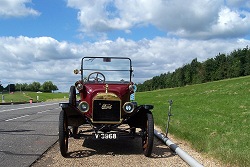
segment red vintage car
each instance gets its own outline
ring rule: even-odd
[[[67,157],[68,149],[68,138],[72,137],[75,139],[90,138],[94,140],[118,140],[121,138],[131,138],[140,137],[142,140],[142,149],[145,156],[149,157],[151,154],[153,146],[154,132],[154,124],[152,112],[153,105],[139,104],[134,101],[135,95],[136,87],[132,81],[133,72],[131,59],[123,57],[83,57],[81,64],[81,69],[73,71],[76,74],[81,74],[81,79],[75,82],[75,85],[70,87],[69,99],[69,103],[59,103],[62,109],[59,118],[59,137],[60,151],[62,156]],[[76,90],[78,91],[80,96],[79,101],[76,95]],[[85,129],[80,127],[84,125]],[[88,128],[86,130],[86,124]]]

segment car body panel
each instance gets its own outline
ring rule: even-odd
[[[117,139],[121,137],[127,137],[131,138],[138,137],[142,137],[143,148],[145,156],[150,156],[152,150],[153,134],[152,130],[153,126],[153,119],[151,110],[153,109],[153,105],[139,105],[134,101],[130,99],[131,95],[135,93],[136,87],[132,81],[133,72],[131,59],[122,57],[84,57],[82,59],[81,70],[75,69],[74,74],[81,74],[81,79],[75,82],[75,84],[70,87],[69,99],[69,103],[59,103],[62,108],[60,123],[60,125],[64,127],[59,128],[60,137],[59,139],[61,154],[66,157],[68,142],[68,137],[81,138],[89,137],[93,139]],[[86,124],[90,125],[88,130],[82,130],[78,131],[78,127]],[[81,99],[76,99],[76,90],[77,88],[80,98]],[[64,131],[65,127],[68,127],[68,131],[69,135]],[[137,132],[135,128],[140,128],[142,131]],[[125,63],[120,63],[120,61],[125,61]],[[125,128],[121,125],[126,125],[126,128]]]

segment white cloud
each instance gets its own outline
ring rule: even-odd
[[[250,1],[248,0],[226,0],[228,6],[236,8],[242,7],[245,8],[250,8]]]
[[[114,41],[108,40],[91,43],[74,44],[63,41],[61,42],[49,37],[32,38],[20,36],[21,37],[0,37],[0,76],[4,78],[4,80],[1,78],[2,83],[29,83],[35,81],[42,82],[50,80],[59,87],[60,91],[68,91],[70,85],[75,84],[73,83],[81,78],[73,74],[73,70],[80,67],[81,58],[84,56],[117,56],[130,57],[133,62],[135,76],[134,81],[137,82],[142,82],[162,73],[175,70],[177,68],[187,63],[190,63],[192,59],[197,57],[199,61],[204,61],[208,58],[214,57],[219,53],[229,53],[235,49],[242,48],[246,46],[250,46],[250,41],[245,39],[235,40],[221,40],[217,39],[205,41],[201,40],[173,39],[158,37],[152,40],[143,39],[138,41],[128,40],[120,38]]]
[[[217,24],[212,27],[212,30],[215,34],[227,36],[229,32],[231,35],[231,37],[237,37],[242,36],[245,34],[249,33],[250,25],[250,13],[243,12],[233,11],[228,8],[224,8],[220,11],[219,16],[217,23]]]
[[[7,60],[3,60],[5,61],[9,61],[8,59],[11,58],[18,60],[24,60],[29,62],[38,61],[42,61],[62,59],[69,59],[76,54],[73,53],[75,49],[76,45],[70,44],[64,41],[60,42],[50,37],[41,37],[31,38],[23,36],[18,36],[20,37],[0,37],[0,45],[2,54],[8,55],[8,56]]]
[[[241,0],[240,1],[230,0],[225,1],[223,0],[192,0],[188,1],[178,0],[173,1],[151,0],[143,1],[145,0],[90,0],[86,1],[76,0],[68,0],[68,6],[79,10],[78,19],[81,24],[80,30],[86,33],[105,33],[114,30],[122,30],[127,31],[132,28],[138,26],[151,24],[155,26],[159,29],[167,33],[181,37],[197,39],[201,38],[205,39],[218,38],[233,38],[238,35],[242,37],[249,34],[250,24],[250,14],[249,10],[242,10],[241,7],[250,8],[250,2]]]
[[[121,24],[120,27],[126,26],[125,23],[121,23],[119,18],[109,19],[109,14],[110,13],[106,12],[106,7],[110,1],[108,0],[89,0],[85,1],[69,0],[68,2],[68,6],[79,10],[78,15],[77,17],[80,22],[82,26],[82,30],[85,32],[91,32],[91,31],[95,32],[99,32],[108,31],[116,27],[116,24]]]
[[[13,17],[21,17],[31,15],[33,15],[36,16],[41,14],[38,11],[26,6],[26,4],[31,3],[32,0],[1,0],[0,3],[0,17],[6,17],[4,18]]]
[[[15,83],[20,82],[24,83],[36,81],[43,82],[48,80],[59,81],[64,78],[66,82],[67,76],[71,77],[73,73],[71,67],[79,68],[78,64],[75,63],[75,58],[77,59],[79,57],[75,57],[74,51],[75,47],[79,47],[73,44],[69,44],[66,42],[59,42],[53,38],[47,37],[30,38],[28,37],[21,36],[19,37],[0,37],[0,56],[1,60],[0,65],[0,75],[5,79],[4,83],[11,81]],[[68,62],[71,65],[67,66]]]

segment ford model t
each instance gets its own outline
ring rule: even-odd
[[[81,69],[73,71],[76,74],[81,74],[81,79],[75,82],[75,85],[70,87],[69,99],[69,103],[59,103],[62,109],[59,118],[59,137],[60,151],[62,156],[66,157],[68,152],[68,138],[71,137],[75,139],[90,138],[95,142],[95,140],[118,140],[122,138],[131,138],[140,137],[142,140],[142,149],[145,156],[149,157],[151,154],[153,146],[154,132],[154,124],[152,112],[153,107],[152,105],[138,104],[134,100],[134,95],[137,88],[131,80],[133,72],[131,59],[122,57],[83,57],[81,64]],[[76,89],[79,93],[80,98],[77,98]]]

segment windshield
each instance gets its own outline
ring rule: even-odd
[[[98,73],[98,77],[99,75],[102,79],[103,78],[101,74],[103,74],[105,78],[105,82],[111,82],[109,81],[115,82],[113,81],[120,82],[131,82],[132,68],[131,60],[129,58],[117,57],[84,57],[82,60],[82,65],[81,69],[82,73],[82,80],[86,81],[91,73],[99,72]]]

